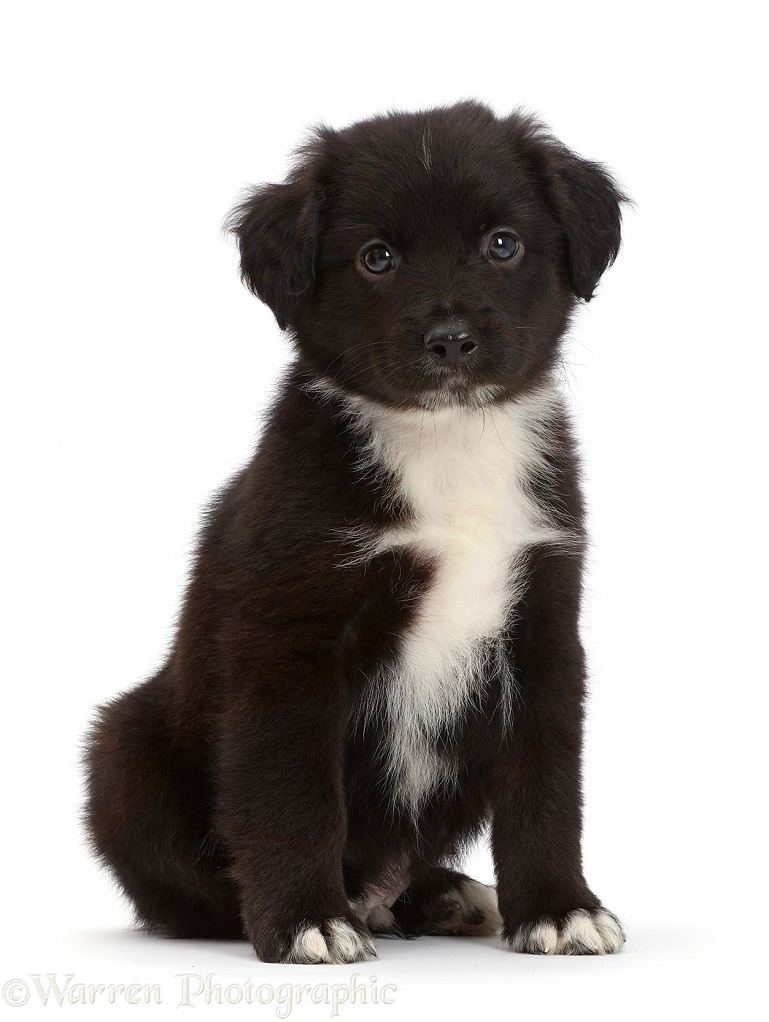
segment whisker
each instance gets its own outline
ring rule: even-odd
[[[490,407],[490,414],[491,420],[496,432],[501,446],[510,454],[512,454],[503,442],[497,426],[493,412],[493,408]]]

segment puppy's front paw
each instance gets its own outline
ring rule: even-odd
[[[515,932],[508,942],[512,950],[524,953],[550,955],[599,955],[613,953],[620,949],[626,938],[618,919],[606,909],[575,909],[559,920],[545,916],[523,923]]]
[[[285,937],[275,935],[271,941],[254,941],[258,956],[264,961],[298,964],[341,964],[368,961],[377,957],[375,946],[369,935],[359,926],[340,916],[324,920],[318,924],[304,923]]]

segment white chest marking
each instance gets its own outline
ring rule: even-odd
[[[545,469],[542,453],[548,441],[548,423],[560,407],[558,394],[549,386],[509,404],[476,408],[445,408],[434,411],[397,410],[356,399],[354,425],[365,439],[365,469],[390,473],[412,513],[406,525],[361,538],[364,557],[406,547],[431,560],[435,573],[391,662],[382,668],[373,690],[381,705],[364,707],[364,712],[383,711],[389,724],[387,765],[398,799],[415,813],[426,796],[439,785],[450,786],[456,779],[456,764],[436,747],[437,736],[480,694],[489,666],[498,668],[508,700],[512,695],[513,678],[502,646],[504,630],[523,589],[522,557],[534,543],[560,543],[568,538],[535,502],[527,485],[533,471]]]

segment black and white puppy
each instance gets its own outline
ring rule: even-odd
[[[302,150],[288,181],[255,189],[233,212],[228,224],[240,243],[242,277],[288,331],[296,349],[252,461],[218,495],[206,519],[170,657],[157,675],[103,707],[87,739],[87,823],[93,848],[130,896],[144,925],[177,936],[248,938],[263,961],[357,962],[375,955],[371,934],[501,934],[513,950],[547,954],[602,954],[621,948],[623,928],[586,885],[581,864],[581,754],[585,668],[578,627],[585,534],[574,444],[555,377],[561,339],[579,299],[587,301],[619,248],[621,192],[605,169],[572,153],[529,115],[498,118],[483,104],[466,102],[448,108],[378,117],[338,131],[321,127]],[[489,889],[451,868],[489,820],[497,886]]]

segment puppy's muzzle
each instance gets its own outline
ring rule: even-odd
[[[452,321],[439,324],[431,329],[424,337],[424,343],[426,348],[434,357],[437,362],[447,365],[457,365],[466,363],[472,359],[478,347],[479,340],[478,336],[465,321]]]

